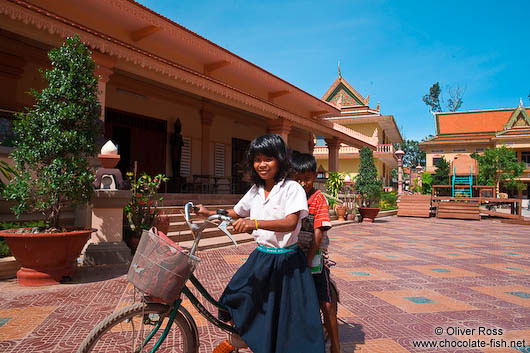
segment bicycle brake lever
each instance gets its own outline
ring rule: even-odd
[[[218,229],[222,230],[233,242],[236,248],[238,247],[238,245],[234,238],[233,238],[231,234],[227,229],[228,224],[229,226],[229,221],[225,221],[227,220],[223,221],[218,225]]]

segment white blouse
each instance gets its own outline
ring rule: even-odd
[[[240,217],[261,220],[272,220],[283,219],[288,215],[301,211],[296,228],[291,232],[277,232],[260,229],[253,231],[253,236],[258,244],[274,248],[283,248],[297,243],[299,233],[301,226],[301,220],[308,215],[307,199],[306,194],[301,185],[294,181],[284,179],[274,185],[266,200],[264,188],[254,185],[234,207],[234,210]]]

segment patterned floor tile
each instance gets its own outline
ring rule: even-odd
[[[47,318],[50,313],[57,309],[57,307],[48,307],[31,307],[7,309],[0,310],[0,319],[4,323],[0,327],[0,341],[11,339],[19,339],[24,337],[30,333]]]
[[[472,306],[460,301],[453,299],[430,290],[399,290],[395,291],[389,291],[369,292],[373,295],[409,313],[421,313],[436,312],[453,311],[472,310],[477,309]]]
[[[501,271],[508,274],[518,276],[526,276],[530,275],[530,266],[526,266],[521,264],[514,263],[510,263],[506,262],[508,263],[485,264],[481,264],[479,265],[485,267],[499,271]]]
[[[502,286],[480,287],[470,287],[474,290],[517,305],[530,308],[530,287],[523,286],[519,285],[514,285],[510,286]]]
[[[397,278],[390,274],[384,272],[376,268],[372,267],[350,267],[348,268],[336,268],[334,271],[334,275],[346,281],[370,281],[393,280]]]
[[[459,277],[468,277],[481,276],[481,275],[473,272],[456,267],[446,265],[438,264],[434,264],[430,265],[426,265],[406,266],[405,267],[432,277],[440,278]]]

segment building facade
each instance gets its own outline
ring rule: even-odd
[[[443,157],[450,163],[456,155],[461,154],[469,155],[474,152],[481,153],[487,148],[494,148],[500,146],[505,146],[515,151],[518,161],[525,163],[526,168],[519,179],[526,184],[526,188],[516,193],[506,190],[513,197],[529,199],[530,181],[530,108],[524,107],[521,100],[519,107],[508,109],[495,109],[472,111],[434,113],[436,127],[436,135],[427,141],[420,143],[420,148],[426,152],[426,171],[432,173],[436,170],[435,165],[439,158]]]
[[[372,137],[376,146],[374,153],[374,161],[380,177],[383,181],[384,188],[390,189],[392,185],[391,172],[393,168],[397,168],[397,159],[393,144],[403,142],[400,132],[392,115],[381,115],[379,105],[374,109],[369,107],[369,97],[365,98],[358,92],[343,78],[339,76],[323,96],[322,100],[333,104],[339,109],[339,113],[324,118],[325,121],[333,123],[355,131],[360,134]],[[349,146],[335,139],[319,137],[313,153],[318,162],[324,169],[335,170],[346,173],[352,178],[358,173],[360,160],[359,147]],[[330,151],[337,149],[338,159],[338,166],[329,159]]]
[[[122,172],[131,171],[136,166],[139,172],[163,173],[173,178],[189,181],[196,176],[226,177],[238,186],[242,175],[241,166],[245,150],[251,140],[267,132],[281,134],[290,149],[312,153],[315,135],[344,144],[352,148],[371,147],[374,151],[377,147],[375,139],[323,118],[340,114],[340,109],[328,101],[316,97],[132,0],[15,0],[0,0],[0,130],[3,140],[0,155],[5,161],[12,148],[9,143],[13,114],[33,104],[32,97],[26,94],[31,88],[40,89],[45,85],[38,71],[40,67],[50,67],[46,52],[61,45],[66,37],[76,35],[92,50],[99,82],[99,96],[102,108],[100,119],[104,123],[105,137],[117,144],[122,159],[119,165]],[[181,155],[179,168],[174,168],[176,151]],[[236,194],[245,191],[232,189]],[[179,175],[173,175],[179,169]]]

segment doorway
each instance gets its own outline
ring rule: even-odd
[[[236,138],[232,138],[232,192],[236,194],[241,194],[246,193],[249,189],[251,185],[248,175],[246,171],[246,156],[250,141]]]
[[[117,166],[123,174],[134,171],[135,161],[137,164],[137,174],[140,175],[144,172],[152,176],[161,173],[166,175],[166,154],[167,132],[167,121],[138,115],[112,109],[106,109],[105,114],[105,138],[110,139],[117,145],[120,156],[120,161]]]

